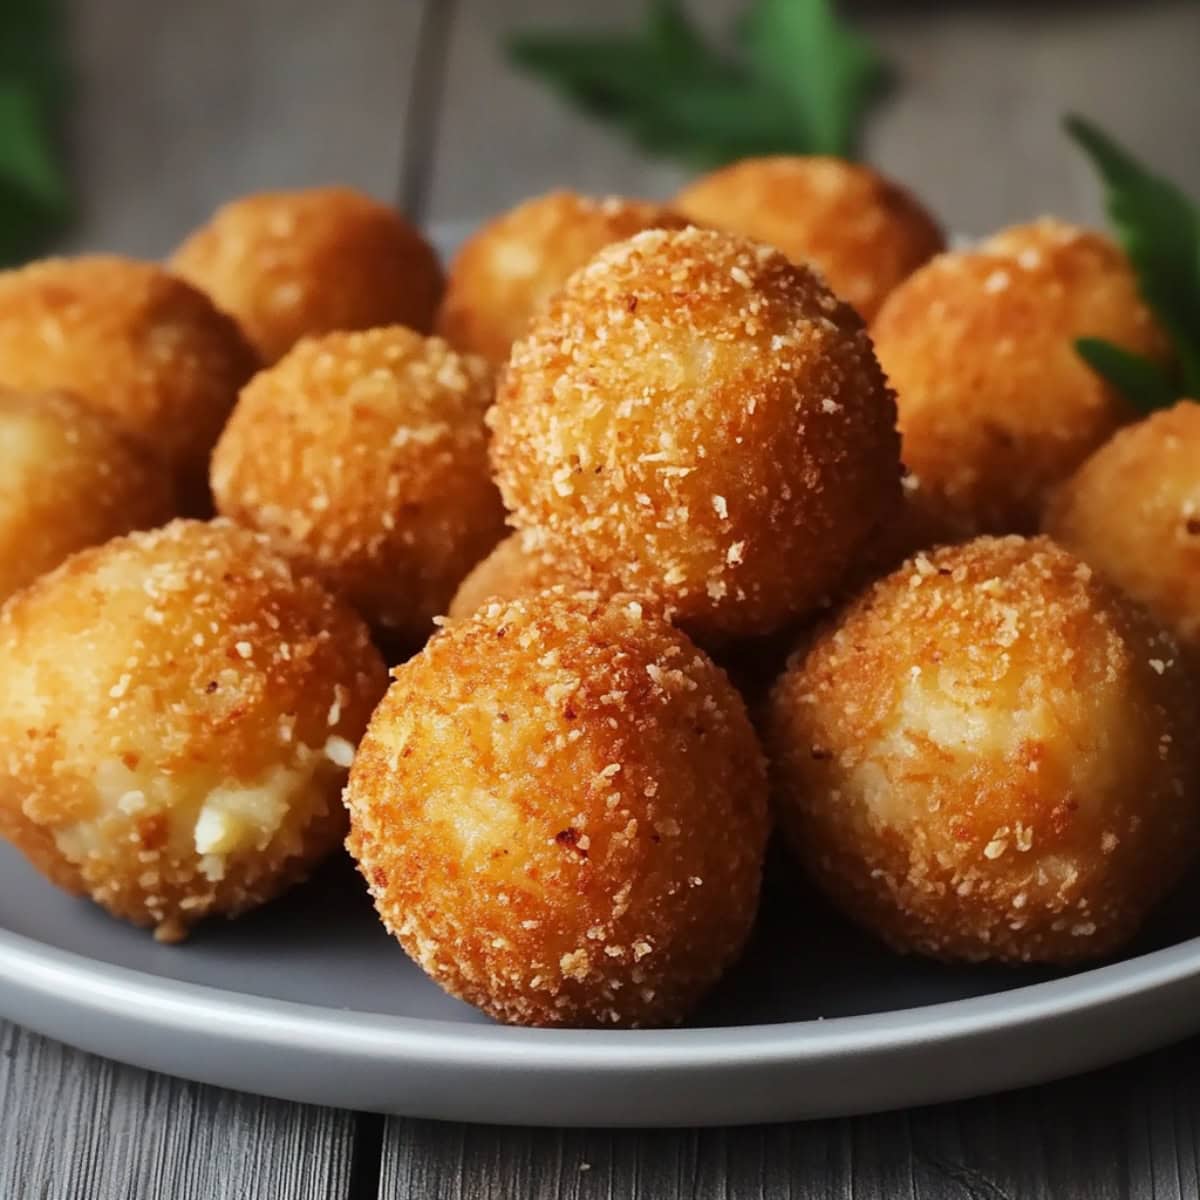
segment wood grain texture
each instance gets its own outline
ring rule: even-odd
[[[833,1200],[1193,1200],[1200,1192],[1197,1151],[1200,1128],[1200,1039],[1081,1078],[963,1103],[852,1119],[736,1129],[661,1131],[528,1130],[445,1125],[396,1119],[387,1123],[379,1200],[433,1196],[469,1200],[586,1200],[593,1197],[626,1200]]]
[[[284,1103],[184,1082],[102,1060],[5,1024],[0,1026],[0,1196],[8,1200],[159,1200],[341,1200],[349,1195],[354,1114]]]
[[[206,0],[202,3],[146,3],[142,0],[75,0],[69,9],[77,77],[72,136],[75,177],[83,212],[64,249],[103,249],[148,256],[163,255],[221,202],[253,190],[345,181],[389,200],[397,194],[422,5],[416,0]]]
[[[1141,3],[990,0],[946,4],[925,0],[858,2],[845,5],[857,24],[874,39],[899,72],[899,87],[872,119],[866,157],[908,184],[955,230],[980,233],[1048,210],[1070,218],[1096,219],[1099,197],[1088,169],[1061,133],[1060,118],[1069,109],[1091,114],[1194,192],[1200,192],[1200,159],[1192,152],[1200,119],[1200,89],[1194,84],[1195,56],[1200,43],[1200,5],[1191,0],[1145,0]],[[618,135],[574,113],[538,84],[505,69],[499,45],[505,32],[529,28],[630,27],[642,10],[641,0],[607,0],[602,6],[557,0],[459,0],[447,66],[446,99],[431,186],[431,217],[470,222],[554,186],[669,197],[685,176],[674,166],[646,162]],[[725,29],[740,0],[691,0],[689,7],[711,30]]]

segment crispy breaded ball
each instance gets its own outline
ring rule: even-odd
[[[166,467],[118,429],[112,420],[66,392],[19,392],[0,388],[0,601],[61,562],[73,552],[127,532],[164,523],[174,515],[173,488]]]
[[[1141,603],[1177,636],[1186,649],[1200,661],[1200,404],[1188,399],[1120,432],[1094,454],[1058,492],[1048,508],[1045,530],[1057,541],[1071,549]]]
[[[867,322],[873,319],[886,295],[915,269],[944,248],[944,237],[935,220],[908,191],[871,168],[833,157],[775,156],[743,159],[691,182],[673,201],[677,210],[697,223],[723,229],[776,246],[795,262],[817,267],[838,296],[854,306]]]
[[[526,534],[512,533],[502,541],[468,573],[459,585],[448,607],[447,614],[451,620],[460,620],[470,617],[487,602],[495,600],[506,601],[520,599],[555,586],[595,590],[595,581],[582,577],[573,577],[561,558],[549,553],[533,538]]]
[[[444,611],[463,575],[504,536],[504,511],[488,470],[485,412],[493,393],[492,371],[482,358],[457,354],[443,341],[397,326],[303,340],[276,365],[260,373],[247,386],[213,456],[212,487],[220,512],[271,536],[288,553],[312,563],[328,584],[346,595],[374,625],[406,639],[421,640],[432,631],[432,618]]]
[[[437,330],[453,344],[499,363],[507,359],[512,343],[525,333],[530,321],[573,272],[604,247],[648,228],[683,228],[688,221],[659,204],[616,197],[597,199],[562,190],[528,200],[485,225],[463,244],[449,269],[446,292],[438,317]]]
[[[435,253],[419,232],[392,208],[348,187],[316,187],[251,195],[224,205],[177,249],[170,260],[171,268],[208,294],[241,324],[265,363],[274,363],[302,337],[400,323],[428,333],[442,289],[441,269]]]
[[[176,521],[154,532],[133,534],[81,552],[9,600],[0,615],[0,831],[61,887],[90,897],[117,917],[154,929],[159,940],[176,940],[209,914],[237,915],[270,899],[307,874],[345,833],[339,793],[358,739],[386,682],[385,671],[359,618],[312,579],[298,574],[258,536],[223,522]]]
[[[1072,237],[1050,235],[1050,226],[1008,231],[992,241],[997,249],[943,255],[915,273],[889,297],[871,330],[877,354],[897,395],[904,461],[917,478],[931,513],[942,522],[946,541],[980,533],[1036,532],[1049,493],[1133,414],[1127,403],[1079,358],[1074,342],[1082,336],[1100,337],[1140,354],[1164,360],[1167,344],[1139,297],[1133,270],[1118,248],[1102,236],[1077,230]]]
[[[235,323],[196,289],[153,264],[111,256],[90,256],[71,259],[50,259],[0,273],[0,380],[5,386],[25,390],[70,390],[95,409],[108,414],[126,431],[167,462],[178,475],[181,499],[194,506],[205,496],[208,457],[241,387],[259,363]]]
[[[665,601],[687,628],[703,638],[768,633],[813,608],[833,589],[865,536],[898,495],[899,468],[894,404],[859,318],[812,274],[766,246],[695,227],[675,232],[650,231],[604,251],[572,278],[515,348],[489,417],[494,431],[493,463],[515,526],[540,530],[589,569]]]
[[[1200,767],[1195,696],[1173,639],[1081,561],[1045,538],[985,538],[915,557],[872,589],[794,657],[773,693],[770,744],[780,824],[814,880],[849,914],[898,949],[950,959],[1068,963],[1117,950],[1192,861],[1200,841]]]
[[[554,590],[508,604],[495,603],[437,635],[420,655],[401,666],[363,741],[345,796],[351,815],[350,852],[359,864],[383,921],[409,953],[440,986],[503,1021],[530,1025],[649,1026],[678,1022],[737,957],[755,917],[768,822],[762,755],[740,699],[723,674],[687,638],[627,596],[609,601]]]

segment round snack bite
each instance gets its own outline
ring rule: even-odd
[[[345,186],[315,188],[256,194],[228,203],[177,249],[169,262],[173,270],[210,295],[221,308],[236,317],[266,363],[273,363],[302,337],[400,323],[428,333],[442,288],[441,270],[435,252],[414,228],[390,207]]]
[[[776,246],[796,263],[814,266],[822,273],[838,296],[854,306],[867,322],[873,319],[886,295],[909,274],[945,247],[939,225],[909,192],[871,168],[833,157],[774,156],[744,159],[705,175],[685,188],[673,201],[677,210],[699,224],[720,228]]]
[[[1050,504],[1045,521],[1046,532],[1087,561],[1142,604],[1178,637],[1186,650],[1200,662],[1200,404],[1187,399],[1120,432],[1094,454],[1058,492]]]
[[[1057,224],[1040,223],[1004,232],[977,252],[944,254],[915,273],[889,297],[871,330],[877,354],[897,395],[904,461],[919,481],[922,498],[942,525],[945,541],[979,533],[1036,532],[1049,493],[1134,413],[1122,397],[1086,365],[1074,346],[1078,337],[1099,337],[1162,362],[1167,345],[1139,296],[1133,270],[1116,246],[1099,235],[1078,230],[1068,237]]]
[[[337,844],[345,829],[339,794],[358,739],[386,682],[384,667],[357,615],[268,549],[263,538],[223,522],[175,521],[161,530],[130,535],[80,553],[15,596],[0,611],[0,831],[53,881],[137,925],[153,926],[159,940],[175,940],[209,914],[236,915],[269,900],[302,877]]]
[[[242,385],[258,366],[255,356],[232,319],[217,311],[205,295],[155,265],[111,256],[44,260],[0,273],[0,382],[21,390],[70,390],[94,408],[111,415],[117,424],[169,464],[178,476],[181,498],[200,505],[205,497],[208,456]]]
[[[349,844],[384,922],[414,959],[443,988],[503,1021],[530,1025],[649,1026],[678,1022],[739,955],[755,917],[768,824],[763,762],[741,700],[723,674],[683,635],[627,597],[611,600],[552,591],[508,604],[493,604],[437,635],[418,656],[401,666],[362,743],[345,796],[352,817]]]
[[[527,201],[489,222],[464,243],[449,269],[446,293],[438,317],[438,331],[454,345],[501,363],[507,359],[512,343],[524,334],[531,319],[568,277],[604,247],[648,228],[681,228],[689,222],[667,209],[654,203],[614,197],[595,199],[567,191],[556,191]]]
[[[461,620],[471,616],[487,602],[521,599],[556,586],[596,590],[596,581],[573,577],[560,558],[548,553],[535,536],[514,532],[502,541],[470,571],[460,584],[448,607],[447,614],[451,620]]]
[[[346,595],[371,622],[407,640],[422,640],[431,630],[433,617],[443,612],[462,576],[504,536],[504,510],[488,472],[485,412],[493,393],[492,371],[481,358],[457,354],[444,342],[399,326],[306,340],[248,384],[213,456],[212,487],[220,512],[270,535],[285,552],[312,563],[329,584]]]
[[[169,520],[174,510],[171,482],[164,466],[123,434],[111,420],[65,392],[24,393],[0,388],[0,600],[59,564],[73,552],[138,528],[149,528]]]
[[[899,466],[894,404],[860,320],[811,273],[770,248],[717,232],[691,228],[676,232],[650,231],[604,251],[569,281],[514,350],[489,419],[494,431],[493,462],[514,525],[539,530],[583,566],[633,592],[657,595],[698,637],[768,633],[816,606],[835,587],[863,539],[898,496]]]
[[[1200,769],[1195,747],[1197,703],[1173,639],[1083,563],[1045,538],[982,539],[918,556],[876,585],[794,658],[773,692],[770,740],[778,814],[790,843],[815,881],[843,910],[898,949],[950,959],[1069,963],[1118,949],[1190,864],[1200,843]]]

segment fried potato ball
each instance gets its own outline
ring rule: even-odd
[[[457,354],[443,341],[397,326],[304,340],[273,367],[258,374],[245,389],[213,456],[212,487],[220,512],[271,536],[284,551],[312,564],[329,585],[345,594],[374,625],[406,639],[421,640],[431,632],[433,616],[444,612],[462,576],[504,536],[504,510],[488,470],[484,414],[493,394],[492,370],[482,358]]]
[[[174,513],[173,488],[165,467],[117,429],[112,420],[65,392],[26,393],[0,388],[0,601],[60,563],[73,552],[138,528],[149,528],[169,520]]]
[[[107,414],[171,466],[178,475],[181,498],[194,507],[206,496],[207,459],[241,387],[259,364],[236,324],[197,290],[153,264],[111,256],[90,256],[71,259],[50,259],[0,273],[0,382],[18,390],[70,390],[92,407]]]
[[[177,249],[169,262],[173,270],[211,296],[217,305],[237,319],[267,365],[276,361],[301,338],[341,330],[357,330],[400,323],[428,333],[442,289],[441,267],[433,250],[420,234],[392,208],[348,187],[316,187],[307,189],[254,194],[227,204]]]
[[[616,197],[597,199],[566,191],[556,191],[527,201],[485,225],[463,244],[449,269],[446,292],[438,317],[438,331],[455,345],[500,363],[507,359],[512,343],[524,334],[532,317],[572,274],[602,248],[649,228],[682,228],[689,222],[659,204]]]
[[[689,628],[702,638],[768,633],[812,608],[836,585],[857,547],[898,494],[899,469],[894,404],[859,318],[808,271],[766,246],[695,227],[676,232],[650,231],[603,251],[567,283],[515,348],[491,413],[494,467],[514,525],[539,530],[583,566],[631,591],[660,597]]]
[[[794,262],[817,267],[840,298],[853,305],[867,322],[873,319],[886,295],[914,270],[945,247],[942,233],[934,219],[908,191],[871,168],[831,157],[773,156],[743,159],[695,180],[675,198],[674,207],[698,224],[719,228],[776,246]]]
[[[345,796],[351,815],[350,852],[357,861],[385,924],[441,987],[503,1021],[536,1025],[657,1025],[678,1022],[739,954],[755,917],[768,824],[764,763],[741,701],[723,674],[687,638],[628,597],[610,600],[552,591],[508,604],[495,603],[437,635],[418,656],[401,666],[363,741]]]
[[[0,831],[60,887],[89,896],[115,916],[154,929],[159,940],[176,940],[209,914],[237,915],[280,894],[337,845],[346,825],[338,796],[357,741],[386,682],[385,671],[359,618],[309,577],[299,575],[258,536],[223,522],[176,521],[154,532],[133,534],[81,552],[9,600],[0,615]]]
[[[447,615],[454,621],[468,618],[486,603],[493,600],[506,601],[518,599],[558,586],[580,589],[596,589],[595,581],[573,576],[560,557],[547,552],[537,539],[526,534],[512,533],[502,541],[468,573],[459,585],[450,603]]]
[[[1125,401],[1082,361],[1073,345],[1080,336],[1096,336],[1160,361],[1167,355],[1166,341],[1139,297],[1133,270],[1118,248],[1100,235],[1043,224],[1004,232],[978,252],[944,254],[916,272],[890,296],[871,329],[877,354],[897,395],[904,461],[917,478],[931,513],[940,519],[946,541],[983,533],[1036,532],[1049,493],[1134,413]]]
[[[1058,492],[1048,508],[1045,529],[1053,538],[1079,555],[1138,601],[1175,634],[1186,649],[1200,662],[1200,404],[1187,400],[1119,432],[1095,453]]]
[[[770,742],[780,824],[814,880],[849,914],[896,948],[951,959],[1069,963],[1118,949],[1193,859],[1200,840],[1200,772],[1194,739],[1199,713],[1173,639],[1083,563],[1045,538],[985,538],[916,557],[878,584],[794,657],[773,693]]]

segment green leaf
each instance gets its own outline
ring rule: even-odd
[[[847,157],[853,152],[864,113],[873,98],[878,95],[889,78],[882,59],[864,38],[839,25],[831,0],[758,0],[745,20],[741,36],[758,76],[772,84],[786,100],[799,130],[803,129],[809,152]]]
[[[0,189],[17,191],[25,195],[32,204],[43,207],[51,218],[65,215],[68,203],[67,183],[59,161],[53,151],[50,132],[46,126],[44,105],[40,103],[33,86],[25,81],[0,81]]]
[[[755,0],[740,33],[745,57],[737,58],[711,47],[677,0],[651,0],[642,29],[629,35],[523,34],[509,39],[508,53],[515,66],[540,79],[587,114],[621,128],[644,150],[701,165],[715,165],[751,154],[845,152],[850,148],[869,92],[879,79],[878,59],[859,39],[838,27],[826,0]]]
[[[1200,396],[1200,211],[1173,183],[1150,172],[1112,139],[1081,117],[1069,117],[1065,125],[1071,137],[1085,150],[1104,183],[1106,209],[1115,234],[1131,260],[1138,277],[1140,291],[1173,342],[1180,365],[1183,389],[1187,394]]]
[[[1117,390],[1142,414],[1170,407],[1180,398],[1180,390],[1157,364],[1146,358],[1099,338],[1080,338],[1075,343],[1077,352],[1092,369]]]

